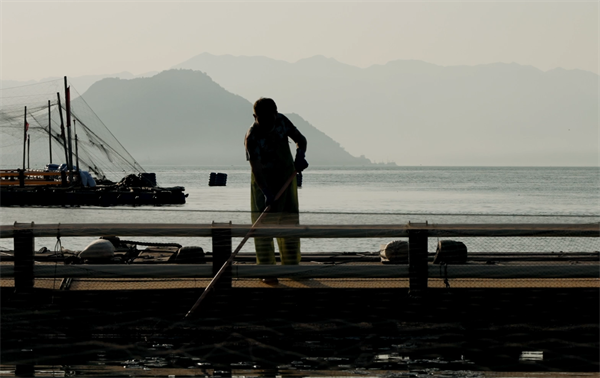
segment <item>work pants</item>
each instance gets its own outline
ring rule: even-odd
[[[298,198],[296,178],[295,177],[288,187],[279,199],[272,204],[269,212],[263,217],[259,226],[267,227],[281,225],[299,225],[299,213]],[[300,238],[296,237],[278,237],[277,240],[282,264],[287,265],[298,265],[301,259],[300,244]],[[257,264],[276,264],[274,244],[272,237],[254,237]],[[251,184],[251,205],[252,223],[256,222],[266,207],[264,195],[257,183],[252,173]]]

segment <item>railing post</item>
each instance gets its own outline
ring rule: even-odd
[[[16,170],[18,171],[19,186],[22,187],[26,186],[25,185],[25,171],[21,169]]]
[[[409,262],[409,294],[412,296],[418,296],[424,294],[427,288],[428,282],[428,254],[427,250],[428,242],[428,233],[426,229],[414,229],[408,228],[409,242],[409,254],[408,258]],[[415,226],[415,224],[409,222],[409,226]],[[427,225],[427,223],[418,225],[423,226]]]
[[[216,275],[232,254],[231,222],[227,223],[218,223],[212,222],[212,237],[213,259],[213,276]],[[232,281],[231,266],[229,266],[215,285],[215,290],[230,289],[232,286]]]
[[[14,264],[15,276],[14,280],[15,284],[15,293],[24,293],[31,292],[34,286],[34,276],[33,272],[34,264],[34,251],[35,245],[32,229],[27,229],[23,230],[14,230]]]

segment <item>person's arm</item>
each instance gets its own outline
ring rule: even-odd
[[[302,150],[305,154],[307,147],[307,140],[295,127],[295,129],[297,133],[290,135],[290,137],[296,144],[297,150]]]
[[[296,143],[297,150],[301,150],[305,154],[307,147],[307,140],[299,130],[293,124],[286,116],[282,115],[287,125],[288,132],[288,136]]]
[[[288,118],[283,115],[282,116],[287,124],[288,135],[296,144],[296,154],[294,162],[295,168],[297,172],[301,172],[308,167],[308,163],[305,158],[305,155],[307,147],[307,139],[303,135],[293,124]]]

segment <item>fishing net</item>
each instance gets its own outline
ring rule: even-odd
[[[1,89],[0,126],[0,166],[4,169],[25,168],[30,169],[43,169],[49,163],[61,164],[67,162],[67,154],[65,150],[69,136],[67,121],[64,81],[59,79],[30,85]],[[120,143],[90,107],[82,96],[71,86],[70,90],[71,104],[71,147],[73,155],[73,164],[83,170],[87,170],[100,179],[119,180],[126,175],[144,172],[144,170]]]

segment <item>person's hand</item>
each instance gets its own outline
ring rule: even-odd
[[[275,195],[267,188],[265,188],[262,190],[265,197],[265,202],[266,206],[270,206],[274,201],[275,199]]]
[[[302,149],[297,149],[296,151],[296,155],[294,163],[294,165],[296,172],[300,173],[301,172],[309,166],[309,165],[305,158],[305,153]]]

